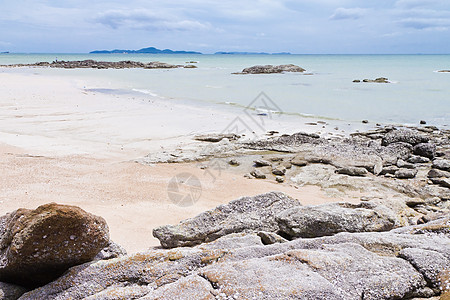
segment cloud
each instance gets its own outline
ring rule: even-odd
[[[114,29],[124,28],[127,29],[151,30],[162,31],[182,31],[203,30],[212,27],[209,23],[181,18],[175,15],[171,14],[156,13],[156,12],[148,10],[110,10],[99,14],[93,21]]]
[[[431,7],[437,4],[439,4],[439,1],[435,0],[398,0],[397,2],[396,0],[395,6],[401,8],[409,9],[417,7]]]
[[[358,19],[362,17],[366,14],[367,10],[368,9],[358,8],[337,8],[333,14],[328,18],[331,20],[335,20],[354,19]]]
[[[426,18],[406,18],[408,19],[403,19],[398,22],[401,26],[409,28],[419,29],[420,30],[427,29],[442,30],[446,30],[450,28],[450,20],[448,19],[440,19],[436,18],[432,19]]]

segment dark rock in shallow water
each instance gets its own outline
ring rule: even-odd
[[[243,69],[242,72],[238,73],[233,73],[236,74],[270,74],[274,73],[293,72],[303,72],[306,70],[298,66],[291,64],[287,64],[289,65],[280,65],[276,66],[270,65],[259,65]]]
[[[431,143],[420,143],[416,145],[415,145],[413,149],[413,153],[417,155],[431,159],[433,159],[436,155],[436,145],[435,145]]]
[[[212,241],[222,236],[232,233],[250,231],[262,231],[277,232],[279,229],[278,224],[275,219],[275,215],[285,209],[301,205],[298,201],[291,198],[282,193],[273,192],[253,197],[244,197],[233,201],[228,204],[219,206],[213,210],[205,212],[194,218],[182,221],[179,225],[168,225],[159,227],[153,230],[153,235],[160,240],[162,247],[169,248],[184,246],[191,246],[206,242]]]
[[[104,219],[88,213],[77,207],[51,203],[39,207],[35,210],[19,209],[0,218],[0,281],[5,281],[29,287],[42,285],[55,279],[72,266],[90,261],[109,243],[109,236],[108,227]]]
[[[286,210],[277,215],[277,220],[280,225],[280,230],[286,235],[292,238],[311,238],[332,235],[341,232],[358,232],[381,231],[387,231],[393,228],[395,224],[395,220],[391,216],[383,215],[370,208],[370,204],[366,204],[367,208],[363,204],[359,205],[354,205],[347,203],[332,203],[320,205],[296,207]]]
[[[394,129],[385,135],[382,140],[382,144],[383,146],[387,146],[393,143],[403,142],[406,143],[410,144],[414,146],[420,143],[427,143],[429,140],[429,138],[415,131],[408,129]]]
[[[254,169],[254,170],[249,173],[255,178],[260,179],[266,179],[266,175],[259,170],[258,169]]]

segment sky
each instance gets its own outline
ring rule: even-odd
[[[435,54],[450,53],[450,0],[442,0],[263,0],[216,1],[210,0],[126,0],[115,1],[92,0],[0,0],[0,51],[35,53],[81,53],[104,49],[138,49],[151,46],[162,49],[189,50],[211,53],[218,51],[287,52],[302,54],[405,54],[428,53]]]

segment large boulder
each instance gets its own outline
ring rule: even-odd
[[[416,145],[415,145],[413,149],[414,154],[431,159],[433,159],[436,155],[436,145],[435,145],[432,143],[420,143]]]
[[[36,210],[19,209],[0,218],[0,280],[28,287],[33,287],[45,284],[55,279],[69,268],[92,260],[109,242],[109,232],[107,224],[103,218],[90,214],[75,206],[61,205],[53,203],[40,206]]]
[[[396,220],[391,216],[374,210],[375,206],[373,206],[369,203],[362,203],[358,205],[347,203],[330,203],[316,206],[306,206],[290,208],[280,213],[277,217],[281,232],[292,238],[310,238],[333,235],[339,232],[358,232],[387,231],[391,229],[395,226]]]
[[[275,216],[282,211],[292,207],[301,205],[298,201],[280,192],[272,192],[252,197],[243,197],[233,201],[228,204],[219,206],[212,210],[203,213],[193,218],[182,221],[177,225],[171,225],[161,226],[153,230],[153,235],[160,240],[161,245],[166,248],[170,248],[184,246],[193,246],[202,243],[212,241],[222,236],[232,233],[256,231],[262,231],[277,232],[279,228]]]
[[[414,146],[420,143],[426,143],[430,140],[427,136],[423,135],[416,131],[408,129],[394,129],[385,135],[382,139],[382,145],[385,146],[394,143],[402,142],[410,144]]]

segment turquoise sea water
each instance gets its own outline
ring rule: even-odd
[[[0,54],[0,64],[31,63],[42,61],[91,59],[109,61],[131,60],[144,62],[159,61],[176,64],[184,64],[189,61],[197,61],[197,69],[148,70],[140,69],[109,70],[79,69],[72,70],[58,69],[37,69],[33,71],[43,75],[74,76],[96,83],[96,88],[133,90],[150,95],[156,95],[168,101],[176,100],[192,100],[198,103],[218,104],[233,103],[244,106],[248,105],[261,92],[265,92],[282,112],[291,114],[310,115],[315,117],[356,121],[367,119],[371,122],[413,124],[418,124],[420,120],[426,120],[429,125],[450,126],[450,73],[438,73],[437,70],[450,69],[450,55],[163,55],[141,54]],[[308,74],[232,75],[246,67],[261,64],[289,64],[296,64],[306,69]],[[374,78],[387,77],[393,83],[389,84],[363,83],[352,83],[354,79]],[[1,72],[22,72],[22,70],[2,69]]]

